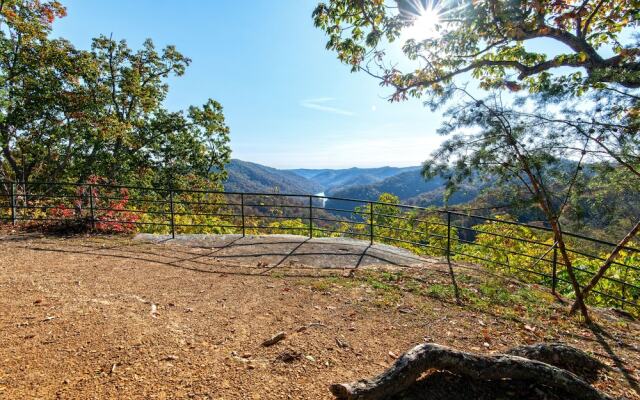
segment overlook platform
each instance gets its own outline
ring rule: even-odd
[[[370,266],[422,267],[426,264],[439,264],[435,259],[420,257],[407,250],[383,244],[348,238],[309,238],[304,236],[280,234],[272,235],[250,235],[244,236],[235,234],[219,235],[191,234],[179,235],[174,239],[169,235],[137,234],[135,240],[153,244],[163,243],[193,247],[201,251],[203,255],[197,259],[201,262],[212,261],[227,261],[233,263],[255,265],[266,268],[290,267],[294,266],[299,267],[330,269],[353,269]]]

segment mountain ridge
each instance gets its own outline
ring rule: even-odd
[[[421,167],[393,167],[330,169],[278,169],[251,162],[234,159],[227,165],[228,177],[224,184],[224,190],[238,192],[253,192],[299,194],[325,194],[326,196],[369,201],[376,201],[382,193],[390,193],[398,197],[402,203],[427,207],[444,205],[444,180],[438,177],[426,180],[421,176]],[[473,200],[480,192],[480,188],[469,185],[466,189],[452,195],[447,202],[451,205],[463,203]],[[329,199],[325,204],[326,207],[339,209],[352,208],[353,204],[347,204],[342,201]]]
[[[419,166],[409,167],[395,167],[383,166],[385,167],[367,168],[361,168],[355,167],[343,169],[291,169],[287,170],[307,179],[319,183],[323,188],[323,192],[327,193],[339,187],[344,187],[359,184],[372,184],[407,171],[417,171],[421,168]]]
[[[225,191],[244,192],[286,193],[293,194],[315,194],[322,191],[322,187],[315,182],[287,170],[282,170],[251,162],[236,159],[232,159],[226,168],[228,177],[223,184]]]

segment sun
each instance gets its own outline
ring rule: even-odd
[[[412,10],[407,13],[407,17],[411,20],[411,24],[403,29],[402,37],[405,41],[411,39],[419,41],[421,40],[437,38],[440,34],[438,27],[441,21],[440,20],[439,7],[436,6],[435,1],[429,1],[425,4],[421,1],[417,4],[412,4]]]

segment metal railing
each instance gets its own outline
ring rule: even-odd
[[[0,222],[40,229],[44,227],[80,228],[106,232],[138,231],[170,234],[173,238],[180,233],[234,233],[238,234],[293,233],[310,237],[343,236],[368,240],[371,245],[380,242],[410,249],[418,254],[440,257],[464,263],[480,264],[549,286],[553,292],[571,293],[571,286],[549,228],[502,219],[486,217],[453,211],[398,204],[315,195],[190,190],[90,183],[86,184],[41,182],[33,183],[0,182]],[[624,256],[615,261],[610,271],[592,291],[605,304],[630,309],[637,314],[640,310],[640,249],[628,246],[623,249]],[[616,244],[574,233],[565,233],[573,265],[581,284],[585,285]]]

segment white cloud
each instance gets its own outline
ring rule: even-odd
[[[347,116],[354,116],[355,114],[353,112],[329,106],[323,104],[335,100],[334,98],[326,97],[322,97],[320,98],[316,98],[303,100],[300,104],[303,107],[310,109],[342,115]]]

